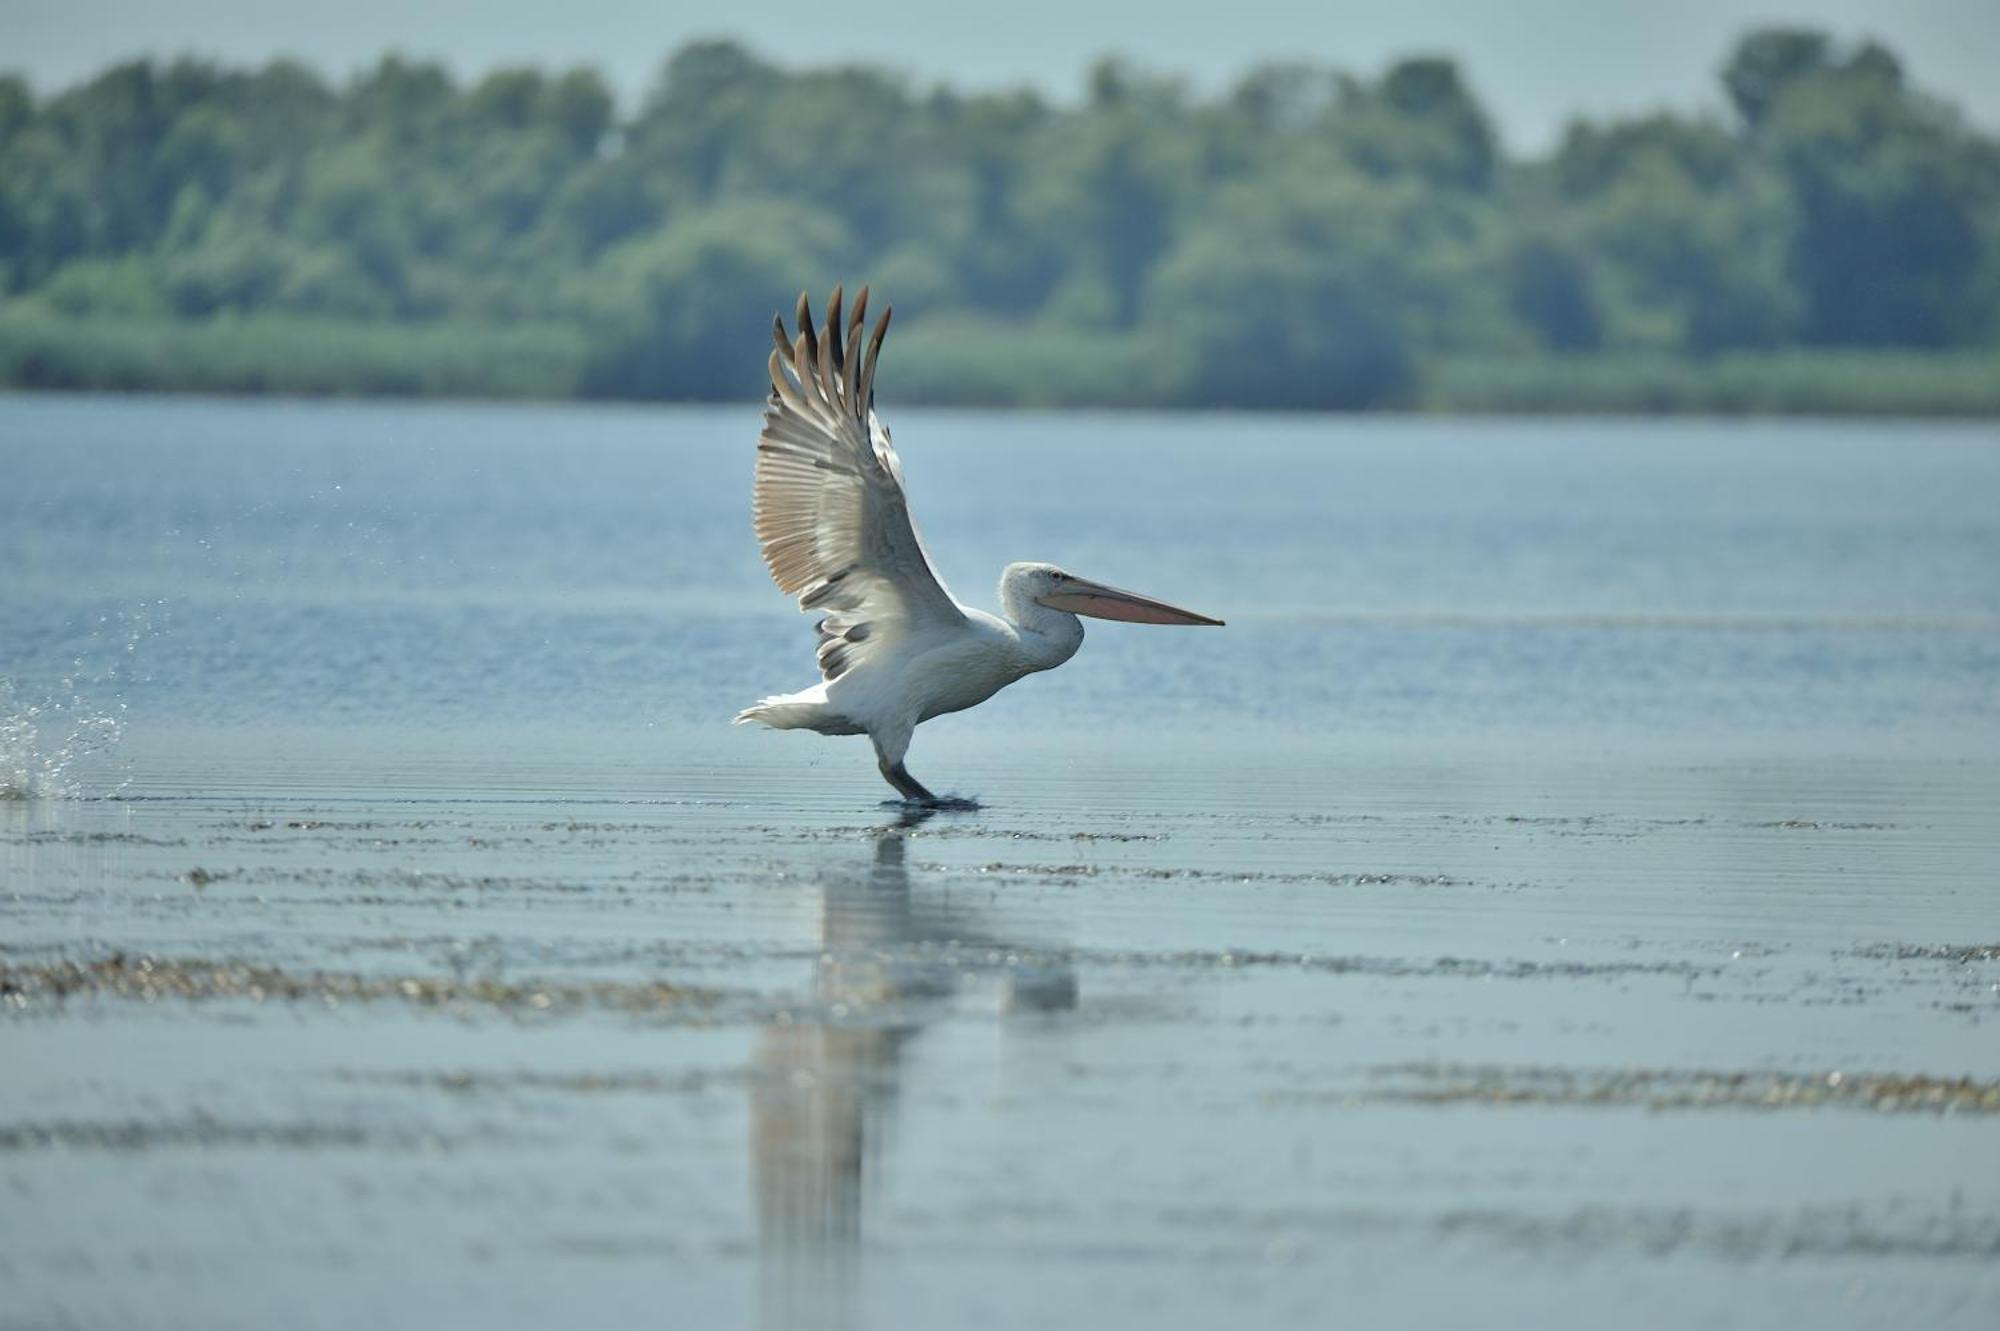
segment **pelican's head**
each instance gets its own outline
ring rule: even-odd
[[[1002,581],[1002,596],[1012,605],[1032,603],[1068,613],[1112,620],[1163,625],[1221,626],[1223,621],[1185,610],[1151,598],[1076,576],[1047,563],[1018,563],[1007,566]]]

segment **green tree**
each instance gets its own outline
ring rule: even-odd
[[[1532,236],[1518,243],[1507,258],[1507,298],[1510,311],[1533,330],[1542,346],[1558,351],[1594,350],[1604,341],[1604,318],[1586,260],[1575,249],[1543,236]]]
[[[1384,177],[1413,176],[1434,185],[1481,192],[1493,184],[1498,163],[1497,145],[1491,126],[1450,59],[1428,57],[1398,62],[1375,85],[1348,85],[1333,118],[1333,127],[1351,160],[1370,174]]]
[[[1796,307],[1782,266],[1789,215],[1780,182],[1757,158],[1744,154],[1725,129],[1712,123],[1658,115],[1602,126],[1574,125],[1552,164],[1549,177],[1559,193],[1561,216],[1606,279],[1605,338],[1616,343],[1706,352],[1735,347],[1772,345],[1785,339]]]
[[[601,333],[586,384],[592,390],[626,396],[663,396],[712,399],[762,395],[773,313],[789,309],[800,290],[818,283],[850,241],[835,219],[770,200],[744,200],[695,214],[654,234],[633,238],[608,253],[582,298]]]
[[[1419,296],[1395,239],[1403,219],[1382,195],[1351,178],[1285,184],[1275,192],[1241,187],[1222,198],[1160,267],[1149,288],[1147,314],[1181,358],[1187,401],[1208,405],[1267,405],[1301,408],[1370,406],[1394,401],[1409,388],[1413,364],[1406,331],[1408,312]]]
[[[1825,44],[1818,62],[1781,83],[1758,108],[1757,134],[1787,175],[1798,218],[1789,249],[1789,270],[1804,309],[1803,340],[1824,344],[1942,346],[1981,340],[1992,332],[1993,290],[1980,279],[1989,270],[1993,218],[2000,209],[2000,150],[1970,132],[1946,109],[1906,89],[1899,64],[1882,48],[1865,44],[1842,60],[1832,60]]]
[[[1776,28],[1754,32],[1742,40],[1724,67],[1722,82],[1740,116],[1753,128],[1763,124],[1787,88],[1799,80],[1827,70],[1832,50],[1831,40],[1825,33],[1810,29]]]

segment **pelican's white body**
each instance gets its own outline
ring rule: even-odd
[[[830,735],[869,734],[889,765],[902,761],[915,726],[934,717],[973,707],[1024,676],[1061,665],[1076,653],[1085,635],[1079,616],[1038,604],[1032,597],[1042,581],[1055,571],[1045,565],[1019,564],[1007,568],[999,591],[1009,619],[960,605],[965,621],[956,627],[921,627],[875,649],[840,677],[792,694],[766,698],[740,716],[777,729],[804,729]]]

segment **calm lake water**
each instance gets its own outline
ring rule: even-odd
[[[0,1326],[525,1326],[1199,1326],[1387,1318],[1398,1324],[1699,1325],[1996,1325],[2000,1302],[2000,429],[1991,424],[1481,421],[893,412],[916,513],[954,593],[989,608],[1002,564],[1038,558],[1227,618],[1224,631],[1095,624],[1074,662],[918,731],[910,769],[987,807],[903,826],[864,742],[730,728],[736,707],[813,679],[809,626],[767,581],[747,526],[756,411],[0,397],[0,788],[0,928]]]

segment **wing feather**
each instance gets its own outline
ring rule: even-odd
[[[768,367],[771,383],[758,447],[753,521],[767,566],[780,589],[799,600],[801,609],[827,611],[819,626],[818,660],[828,681],[836,678],[913,631],[965,624],[965,615],[936,575],[908,509],[899,463],[888,432],[872,409],[874,377],[891,312],[886,306],[863,350],[868,288],[859,290],[842,327],[842,292],[837,286],[829,299],[825,326],[814,328],[807,295],[798,301],[796,336],[777,317]]]

